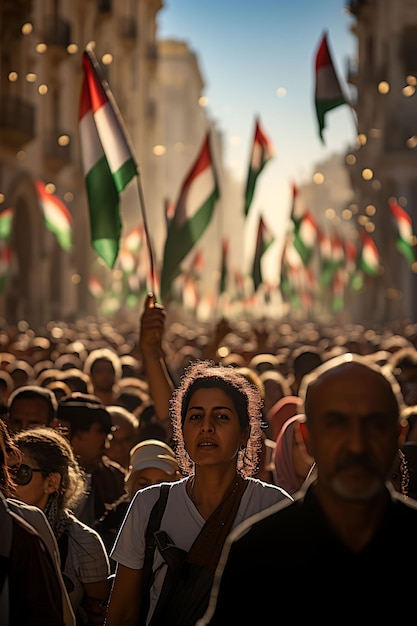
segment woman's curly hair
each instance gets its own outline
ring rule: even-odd
[[[78,463],[71,446],[67,439],[56,430],[49,427],[37,427],[20,431],[13,438],[14,443],[22,452],[26,451],[42,471],[45,476],[56,472],[61,475],[61,483],[58,494],[58,513],[68,509],[73,510],[81,500],[85,493],[84,473]]]
[[[179,386],[174,390],[170,403],[170,410],[175,448],[180,468],[184,475],[192,474],[194,470],[194,464],[185,447],[183,433],[183,424],[191,396],[195,392],[202,388],[218,388],[224,391],[232,400],[238,416],[242,432],[249,431],[246,445],[239,450],[236,469],[244,477],[253,476],[258,468],[262,439],[262,410],[263,402],[258,389],[243,375],[237,371],[235,367],[216,364],[210,360],[199,360],[194,362],[186,368],[181,378]]]

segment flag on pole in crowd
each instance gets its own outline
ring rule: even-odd
[[[10,207],[0,212],[0,240],[8,242],[10,239],[12,231],[12,227],[14,215],[14,209]]]
[[[274,155],[274,151],[271,140],[270,140],[262,129],[260,123],[259,118],[255,118],[255,131],[247,180],[245,194],[245,202],[244,211],[245,217],[247,216],[254,196],[256,182],[258,177],[265,165]]]
[[[181,263],[186,256],[203,234],[211,220],[216,202],[219,197],[219,188],[210,148],[210,136],[207,132],[202,147],[196,159],[182,185],[174,216],[169,226],[165,243],[161,279],[161,297],[164,302],[170,299],[172,283],[181,274]]]
[[[411,217],[398,203],[394,198],[389,198],[388,202],[391,213],[393,215],[398,235],[396,245],[397,250],[406,258],[411,266],[416,260],[413,241],[413,230]]]
[[[366,231],[362,231],[362,249],[360,259],[360,266],[365,274],[372,276],[378,275],[380,271],[380,259],[378,250],[376,244],[370,236]]]
[[[315,105],[318,123],[320,140],[324,143],[323,132],[325,125],[325,116],[327,112],[339,106],[348,103],[342,91],[336,72],[328,46],[327,33],[324,33],[317,51],[315,59]]]
[[[273,234],[268,230],[262,217],[260,217],[259,220],[255,249],[251,275],[253,280],[254,290],[256,292],[258,288],[263,282],[262,270],[261,263],[263,255],[273,242],[274,238]]]
[[[56,195],[48,191],[44,182],[36,179],[35,184],[36,191],[47,229],[54,234],[60,246],[63,250],[68,251],[72,249],[72,230],[73,218],[69,210],[62,200]]]
[[[119,208],[120,194],[128,184],[138,173],[138,168],[117,106],[107,82],[100,77],[99,65],[93,51],[89,49],[83,52],[83,78],[79,117],[79,125],[82,159],[87,191],[90,215],[91,238],[93,247],[109,268],[113,268],[118,255],[120,238],[122,226]]]

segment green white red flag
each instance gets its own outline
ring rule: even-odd
[[[138,168],[129,143],[118,108],[108,85],[100,76],[98,61],[91,49],[83,52],[83,78],[79,117],[79,127],[83,168],[85,178],[90,214],[91,239],[93,247],[109,268],[113,268],[118,255],[120,238],[122,226],[119,207],[121,193],[132,179],[138,174]]]
[[[294,236],[294,247],[299,254],[305,267],[308,265],[312,257],[317,239],[317,224],[315,219],[311,212],[308,209],[300,221],[297,231]]]
[[[339,106],[348,103],[342,91],[328,46],[327,33],[324,33],[317,51],[315,59],[315,105],[318,123],[320,140],[324,143],[323,132],[325,125],[325,116],[327,112]]]
[[[10,239],[12,231],[12,227],[14,215],[14,209],[10,207],[0,212],[0,240],[8,242]]]
[[[73,217],[65,204],[58,196],[48,191],[44,182],[36,179],[35,184],[36,191],[47,229],[54,234],[60,246],[63,250],[68,251],[72,249],[72,233]]]
[[[210,136],[207,132],[198,156],[182,185],[174,216],[171,221],[168,230],[164,249],[163,264],[161,276],[161,300],[166,303],[171,297],[172,282],[181,274],[181,263],[203,234],[211,220],[216,202],[219,197],[219,188],[210,148]]]
[[[261,264],[263,255],[273,242],[274,238],[273,234],[268,230],[262,217],[260,217],[259,220],[257,235],[255,250],[251,273],[255,292],[256,292],[259,286],[263,283],[262,268]]]
[[[389,198],[388,202],[391,213],[394,219],[398,235],[396,246],[397,250],[406,258],[411,266],[416,260],[414,249],[414,240],[412,222],[410,215],[400,206],[394,198]]]
[[[375,276],[380,273],[380,258],[378,250],[375,243],[366,231],[362,231],[362,249],[360,259],[360,266],[366,275]]]
[[[247,180],[245,194],[245,202],[244,211],[245,217],[247,216],[254,197],[256,182],[259,175],[268,161],[274,156],[274,149],[271,141],[267,136],[261,127],[259,118],[255,118],[255,130]]]

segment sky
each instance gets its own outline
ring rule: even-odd
[[[275,157],[266,164],[257,181],[254,200],[248,216],[254,221],[261,212],[268,227],[275,237],[278,250],[289,217],[292,181],[298,185],[310,181],[317,164],[355,144],[356,133],[351,109],[346,104],[328,113],[324,132],[325,146],[319,139],[314,102],[314,58],[323,35],[327,31],[328,44],[342,88],[349,98],[350,88],[345,79],[348,60],[355,60],[356,40],[350,29],[354,20],[345,10],[346,0],[212,0],[163,0],[164,4],[157,17],[158,39],[170,38],[185,41],[197,57],[205,85],[203,93],[208,99],[208,113],[223,135],[225,163],[245,185],[255,126],[255,117],[259,116],[262,128],[274,145]]]

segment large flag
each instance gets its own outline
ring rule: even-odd
[[[257,178],[267,162],[274,156],[274,150],[270,139],[269,139],[261,128],[259,119],[256,117],[255,124],[255,131],[252,150],[247,179],[245,194],[245,204],[244,211],[245,217],[247,216],[254,196],[255,187]]]
[[[258,288],[263,282],[261,263],[263,255],[273,242],[274,238],[273,234],[269,232],[261,216],[259,220],[256,243],[254,257],[252,267],[252,277],[255,293]]]
[[[92,50],[85,50],[83,54],[83,65],[84,77],[82,86],[79,119],[79,127],[83,167],[86,183],[90,215],[91,238],[93,247],[109,268],[113,268],[118,255],[120,238],[122,226],[119,209],[119,195],[139,171],[129,143],[118,108],[107,83],[99,77],[99,65]]]
[[[329,49],[327,39],[327,33],[324,33],[319,46],[315,59],[315,104],[319,130],[320,139],[324,144],[323,132],[325,125],[325,114],[329,111],[339,106],[348,103],[343,94],[335,69]]]
[[[217,178],[211,155],[209,133],[207,133],[199,154],[190,171],[186,177],[181,189],[174,215],[168,229],[164,250],[163,264],[161,278],[161,299],[166,302],[170,299],[172,283],[181,274],[181,263],[186,256],[203,234],[211,220],[216,202],[219,197],[219,190]]]
[[[5,209],[0,212],[0,240],[7,242],[9,241],[11,237],[13,220],[14,214],[14,209],[10,207]]]
[[[411,266],[416,260],[414,249],[412,221],[410,216],[397,202],[394,198],[389,198],[388,202],[391,213],[394,218],[398,236],[396,243],[396,247],[399,252],[404,255]]]
[[[62,202],[58,196],[48,191],[44,182],[40,180],[35,180],[35,186],[47,229],[54,234],[60,246],[63,250],[68,251],[72,249],[72,230],[73,218],[66,205]]]

